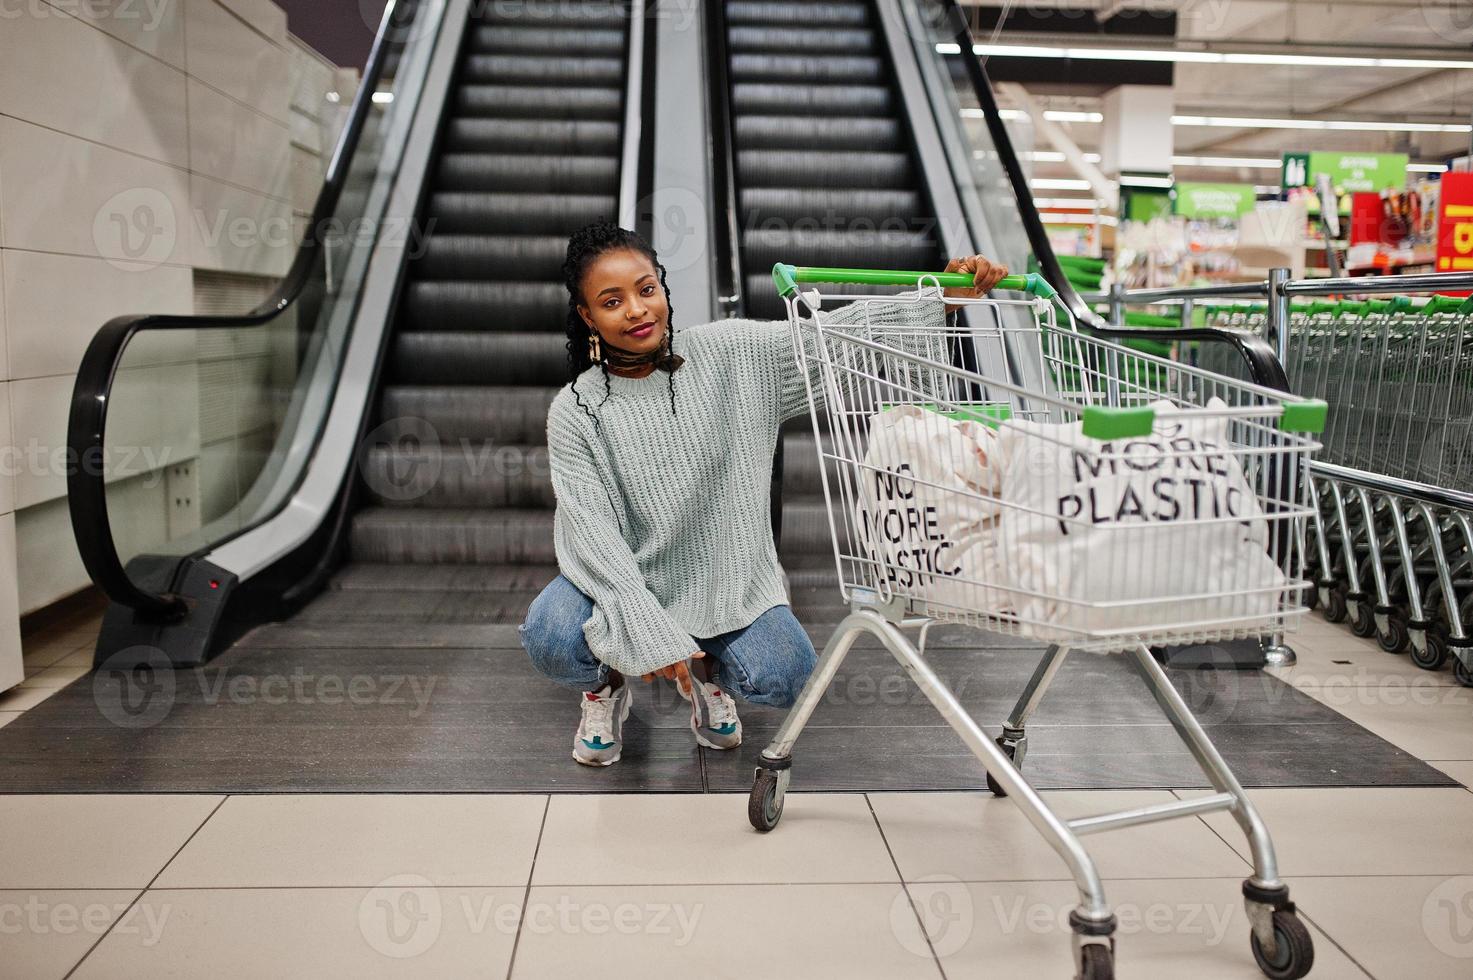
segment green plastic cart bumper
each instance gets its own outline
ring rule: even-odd
[[[777,262],[772,269],[772,278],[779,294],[785,297],[792,295],[799,283],[916,286],[923,280],[932,281],[945,288],[965,288],[973,285],[973,277],[966,273],[959,273],[808,267],[801,267]],[[1005,276],[995,288],[1025,292],[1037,297],[1052,298],[1057,295],[1055,289],[1036,273]]]

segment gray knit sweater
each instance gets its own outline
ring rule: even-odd
[[[724,320],[676,330],[674,347],[687,361],[674,375],[675,411],[672,415],[668,373],[658,370],[639,380],[610,375],[608,399],[601,370],[592,366],[559,392],[550,407],[547,428],[551,475],[557,502],[554,530],[556,556],[562,573],[594,602],[594,611],[582,629],[592,652],[601,661],[625,674],[638,675],[683,659],[700,647],[696,641],[748,626],[766,610],[789,601],[773,541],[769,505],[770,473],[781,421],[808,411],[808,388],[795,360],[789,323],[778,321]],[[821,315],[828,324],[852,324],[873,323],[943,324],[940,303],[855,303]],[[822,397],[816,368],[811,379],[816,399]]]

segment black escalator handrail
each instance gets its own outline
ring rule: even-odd
[[[404,10],[413,11],[415,0],[388,0],[361,82],[331,160],[312,215],[288,273],[266,301],[247,314],[232,316],[128,315],[111,318],[88,343],[75,380],[67,431],[67,485],[70,517],[79,551],[88,575],[111,600],[134,609],[141,616],[154,619],[176,619],[186,612],[185,600],[171,592],[153,593],[141,588],[127,575],[116,547],[107,510],[104,459],[105,424],[114,381],[126,348],[135,334],[145,330],[247,328],[267,324],[293,305],[310,285],[325,254],[318,237],[335,211],[373,103],[373,95],[384,75],[397,14]]]
[[[1229,344],[1243,356],[1253,381],[1262,386],[1288,391],[1287,375],[1271,345],[1260,336],[1244,331],[1208,327],[1179,329],[1133,329],[1109,325],[1079,295],[1057,260],[996,102],[993,87],[982,62],[973,54],[973,41],[968,21],[955,0],[939,0],[945,7],[954,41],[959,47],[962,62],[983,114],[994,146],[1014,192],[1018,213],[1043,277],[1057,289],[1059,300],[1078,323],[1096,335],[1115,340],[1192,340]]]
[[[709,151],[712,164],[712,186],[717,197],[713,209],[714,274],[719,318],[740,317],[745,316],[744,287],[740,250],[740,226],[737,203],[728,64],[727,25],[725,15],[725,0],[705,0],[709,110]]]

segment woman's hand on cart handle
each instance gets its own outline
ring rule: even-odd
[[[651,682],[658,677],[674,681],[689,688],[691,683],[688,665],[688,661],[705,657],[704,651],[696,650],[688,659],[676,662],[641,676],[642,681]]]
[[[1006,265],[995,263],[980,254],[964,257],[951,259],[946,266],[945,272],[960,272],[973,274],[975,285],[971,288],[948,288],[944,291],[946,296],[973,298],[981,297],[994,288],[1001,279],[1008,275],[1008,269]],[[962,305],[948,303],[945,310],[950,313],[960,309]]]

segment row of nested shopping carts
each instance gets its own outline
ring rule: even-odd
[[[1275,342],[1295,395],[1322,398],[1333,406],[1309,483],[1315,510],[1307,559],[1316,587],[1307,597],[1330,622],[1346,623],[1357,636],[1373,638],[1389,653],[1406,653],[1417,666],[1433,671],[1451,665],[1459,682],[1473,687],[1473,299],[1446,293],[1473,288],[1473,276],[1438,275],[1295,281],[1281,275],[1249,288],[1262,292],[1262,299],[1223,301],[1224,289],[1114,293],[1110,311],[1120,317],[1126,305],[1145,299],[1183,304],[1188,318],[1194,303],[1205,308],[1205,323],[1262,333]],[[1226,351],[1204,348],[1194,353],[1206,368],[1232,373],[1235,369]]]

